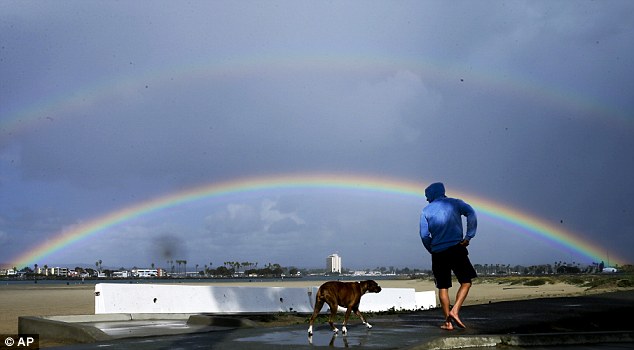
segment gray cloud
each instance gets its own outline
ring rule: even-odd
[[[4,83],[0,85],[0,230],[4,241],[1,255],[12,257],[72,227],[126,207],[204,184],[262,175],[321,172],[364,174],[421,182],[445,181],[449,191],[468,192],[559,226],[597,245],[597,250],[632,260],[630,229],[634,223],[630,180],[634,165],[629,149],[634,149],[632,60],[634,27],[627,18],[633,6],[630,2],[530,2],[512,4],[459,2],[343,3],[308,2],[160,4],[69,3],[44,4],[5,2],[0,6],[0,73]],[[176,236],[182,244],[178,253],[189,261],[256,260],[303,266],[320,266],[327,255],[337,250],[351,266],[429,264],[419,243],[416,220],[424,202],[375,196],[361,200],[355,194],[327,193],[268,193],[250,197],[224,197],[192,209],[188,206],[126,222],[48,257],[58,263],[72,259],[120,261],[120,265],[148,264],[163,254],[153,247],[148,254],[137,254],[123,242]],[[536,263],[585,258],[536,239],[483,214],[478,241],[471,246],[476,263]],[[365,251],[381,252],[379,261],[368,263]]]

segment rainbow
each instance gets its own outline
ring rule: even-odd
[[[114,211],[56,234],[49,240],[12,259],[12,266],[29,266],[42,261],[49,255],[76,242],[95,236],[114,226],[154,212],[205,199],[212,199],[235,194],[288,189],[311,190],[334,190],[357,191],[418,198],[424,203],[423,182],[414,182],[401,179],[344,174],[314,174],[298,174],[263,176],[213,183],[162,196]],[[463,198],[475,207],[477,212],[505,222],[530,233],[536,238],[541,238],[564,248],[578,253],[594,261],[602,261],[604,251],[602,247],[581,237],[529,214],[480,197],[452,190],[450,195]],[[612,256],[611,260],[620,265],[626,260]]]
[[[58,119],[75,118],[82,114],[77,112],[111,99],[123,98],[166,86],[182,84],[209,79],[227,79],[276,72],[283,74],[290,72],[321,71],[354,73],[387,74],[400,70],[412,71],[427,79],[446,81],[452,79],[458,81],[462,79],[476,88],[485,87],[489,90],[493,85],[502,93],[530,98],[575,111],[578,116],[588,113],[597,117],[610,117],[631,126],[632,119],[630,114],[589,96],[584,96],[520,76],[501,75],[497,72],[489,71],[465,71],[460,67],[450,65],[440,60],[423,60],[419,57],[395,57],[376,54],[362,56],[349,54],[326,55],[318,53],[296,54],[290,52],[241,57],[208,58],[199,62],[186,62],[171,66],[157,67],[136,75],[116,76],[70,91],[63,91],[43,98],[28,106],[16,107],[12,110],[8,106],[0,117],[0,131],[9,136],[32,129]]]

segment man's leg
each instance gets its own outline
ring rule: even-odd
[[[455,321],[460,328],[466,328],[466,327],[459,317],[459,312],[462,305],[466,299],[472,283],[468,282],[466,283],[461,283],[456,295],[456,300],[454,305],[452,309],[447,312],[447,316]]]
[[[442,310],[445,318],[445,323],[440,327],[447,330],[452,330],[453,326],[450,320],[450,303],[449,292],[447,288],[439,288],[439,298],[441,305]]]

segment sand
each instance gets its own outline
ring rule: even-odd
[[[0,284],[0,334],[15,334],[18,330],[18,316],[26,316],[74,315],[94,314],[94,284],[68,284]],[[481,283],[475,282],[464,305],[482,304],[492,302],[547,297],[584,295],[589,293],[585,288],[563,283],[548,284],[537,286],[530,286],[490,283]],[[234,282],[222,282],[198,283],[194,285],[237,286],[244,286],[263,287],[267,286],[290,287],[306,287],[319,285],[319,282],[301,279],[296,280],[249,282],[240,283]],[[435,290],[433,282],[428,280],[379,280],[379,284],[384,288],[413,288],[417,291],[430,291]],[[457,287],[454,285],[450,292],[453,300]]]
[[[94,314],[94,284],[61,285],[55,284],[9,285],[0,284],[0,333],[9,334],[18,333],[18,316],[74,315],[79,314]]]

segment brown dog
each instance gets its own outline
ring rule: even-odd
[[[320,286],[317,293],[315,302],[314,311],[310,319],[309,324],[308,335],[312,337],[313,331],[313,324],[316,317],[317,317],[325,303],[329,304],[330,310],[329,324],[334,333],[338,333],[338,329],[334,326],[334,320],[339,306],[347,308],[342,328],[342,332],[344,335],[348,332],[346,327],[351,311],[354,311],[368,328],[372,327],[364,318],[358,309],[359,307],[361,296],[368,292],[377,293],[381,292],[381,288],[373,279],[359,282],[351,282],[329,281]]]

